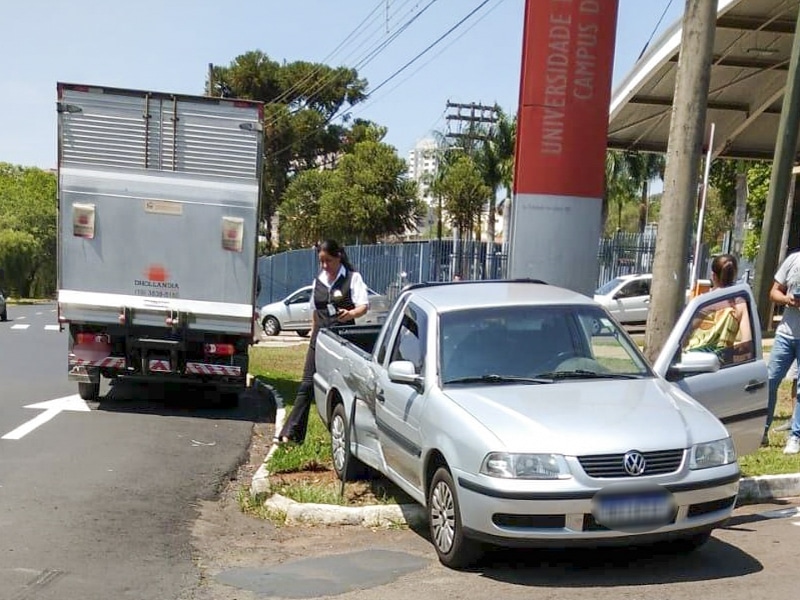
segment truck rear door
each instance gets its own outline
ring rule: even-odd
[[[164,312],[174,311],[190,314],[189,328],[247,333],[253,322],[262,140],[261,103],[58,84],[59,138],[59,303],[66,320],[115,321],[122,306],[131,309],[135,325],[164,325]]]

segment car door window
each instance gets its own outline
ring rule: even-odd
[[[620,289],[614,297],[618,299],[635,297],[649,295],[649,281],[642,280],[638,280],[627,283],[621,290]]]
[[[404,313],[392,350],[391,361],[409,361],[414,365],[416,374],[422,373],[425,361],[426,323],[424,313],[413,306],[409,306]]]
[[[305,290],[298,293],[289,300],[289,304],[293,304],[291,305],[306,303],[310,302],[311,296],[311,290]]]
[[[754,321],[747,298],[742,294],[703,304],[696,310],[688,327],[684,330],[681,340],[682,352],[713,352],[718,356],[722,368],[754,360],[756,356],[752,333],[754,328]]]

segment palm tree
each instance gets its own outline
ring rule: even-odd
[[[602,218],[604,225],[607,219],[609,206],[612,200],[617,203],[618,215],[617,229],[621,229],[622,209],[623,206],[631,196],[633,192],[633,186],[624,152],[615,150],[610,150],[606,152],[605,169],[605,194],[603,199]]]
[[[647,224],[649,192],[649,184],[657,177],[663,181],[665,169],[665,155],[646,152],[625,152],[625,159],[627,171],[630,177],[641,192],[641,197],[639,209],[639,232],[643,233]]]
[[[500,187],[505,189],[508,197],[510,197],[513,178],[513,168],[515,152],[516,118],[510,118],[500,107],[495,105],[496,122],[486,132],[483,142],[477,149],[476,161],[481,171],[485,183],[491,191],[488,203],[487,236],[490,242],[495,240],[497,192]]]

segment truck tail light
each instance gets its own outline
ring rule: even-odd
[[[73,219],[73,236],[92,240],[95,236],[95,204],[85,204],[75,203],[72,205]]]
[[[205,344],[204,348],[207,355],[216,356],[233,356],[235,353],[235,348],[233,344],[222,343],[224,344]]]
[[[98,344],[110,345],[110,341],[108,335],[104,334],[90,333],[78,333],[75,337],[75,343],[79,345]]]
[[[237,252],[242,252],[243,248],[244,219],[233,217],[223,217],[222,222],[222,246],[225,250]]]

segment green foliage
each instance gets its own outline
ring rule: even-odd
[[[760,246],[760,235],[758,231],[754,229],[746,231],[742,252],[743,257],[752,262],[756,260]]]
[[[747,171],[747,183],[748,189],[747,210],[749,218],[760,234],[762,224],[768,195],[771,176],[771,163],[760,161],[751,163]]]
[[[28,168],[0,163],[0,269],[4,270],[5,282],[0,281],[0,285],[8,287],[7,293],[21,296],[36,297],[49,296],[55,291],[56,283],[57,220],[56,175],[37,168]]]
[[[468,231],[479,222],[480,215],[484,205],[492,192],[491,188],[485,183],[479,168],[475,161],[470,156],[465,154],[457,158],[445,171],[441,179],[434,184],[434,193],[441,195],[444,199],[444,207],[447,212],[453,226],[463,232]]]
[[[320,204],[324,192],[329,185],[333,172],[328,170],[309,170],[298,174],[289,185],[284,195],[283,201],[279,210],[280,216],[280,239],[289,240],[294,247],[309,247],[324,237],[320,224]]]
[[[213,75],[216,83],[226,86],[233,96],[264,101],[264,135],[263,220],[269,225],[281,202],[293,174],[308,169],[315,168],[328,157],[336,154],[347,141],[348,130],[341,125],[331,123],[336,115],[366,98],[367,82],[353,69],[299,61],[289,63],[273,61],[261,51],[251,51],[237,57],[226,67],[215,67]],[[356,125],[363,129],[363,120]],[[265,234],[270,235],[268,225]]]
[[[373,243],[387,236],[401,234],[416,224],[423,214],[425,208],[417,198],[416,183],[407,179],[405,162],[398,157],[392,146],[369,139],[353,144],[352,152],[343,154],[334,170],[325,171],[310,171],[299,174],[290,184],[280,211],[282,238],[292,240],[292,246],[306,246],[323,237],[333,237],[344,243],[364,242]]]

